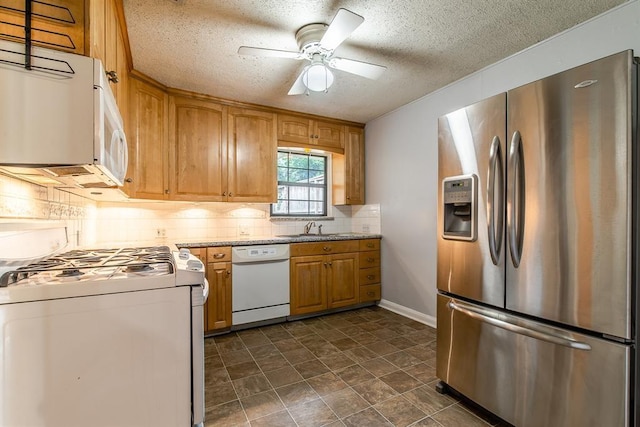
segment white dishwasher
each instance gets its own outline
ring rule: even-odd
[[[232,326],[283,318],[290,314],[289,283],[289,266],[290,250],[288,244],[275,244],[273,245],[258,245],[233,247],[232,252]]]

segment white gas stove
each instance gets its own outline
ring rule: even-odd
[[[75,250],[51,256],[25,266],[13,267],[0,275],[0,381],[4,392],[0,392],[0,425],[67,426],[90,424],[96,426],[132,425],[202,425],[204,417],[203,332],[203,305],[208,291],[203,264],[186,250],[172,252],[167,245],[135,248]]]

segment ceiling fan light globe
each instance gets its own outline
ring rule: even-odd
[[[333,73],[323,64],[313,64],[308,67],[303,77],[303,83],[309,90],[319,92],[325,92],[333,84],[334,78]]]

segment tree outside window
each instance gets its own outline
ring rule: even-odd
[[[278,192],[277,203],[271,205],[271,216],[325,216],[327,211],[326,195],[327,191],[326,177],[327,159],[323,156],[296,152],[278,151]]]

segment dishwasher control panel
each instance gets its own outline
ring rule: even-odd
[[[250,263],[271,261],[289,259],[290,253],[289,244],[277,244],[273,245],[262,245],[240,246],[232,248],[232,263],[236,264],[241,263]]]

